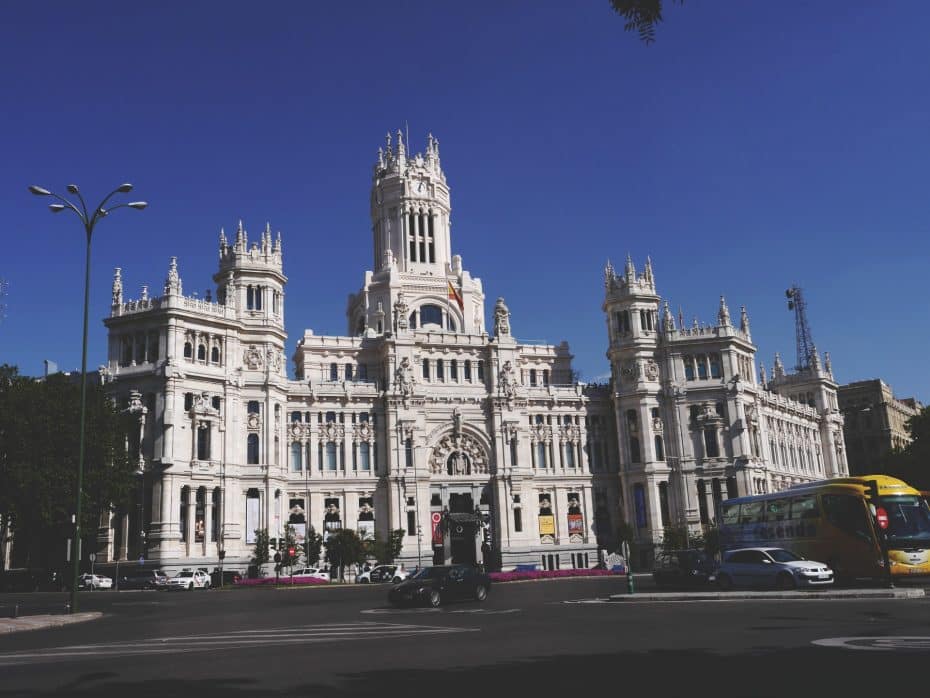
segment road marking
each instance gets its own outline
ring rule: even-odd
[[[811,641],[815,645],[827,647],[836,647],[851,650],[882,651],[894,651],[898,650],[913,651],[925,651],[930,650],[930,636],[894,636],[886,637],[862,636],[860,637],[848,637],[828,638]]]
[[[5,653],[0,653],[0,666],[5,666],[133,655],[155,655],[223,649],[240,649],[261,646],[324,643],[406,637],[478,631],[478,628],[461,628],[369,622],[225,632],[221,635],[166,637],[116,643],[101,643]]]
[[[442,612],[442,609],[429,607],[430,608],[421,608],[411,607],[409,608],[381,608],[362,610],[361,613],[368,614],[409,614],[432,613],[437,613]]]
[[[461,609],[448,611],[448,613],[463,614],[481,614],[485,615],[504,614],[518,613],[522,609],[510,609],[492,610],[479,608],[477,609]]]

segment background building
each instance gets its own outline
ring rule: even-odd
[[[911,440],[906,424],[911,417],[916,416],[924,407],[916,398],[895,399],[891,387],[878,378],[841,385],[838,390],[839,406],[845,417],[845,438],[847,446],[850,472],[856,475],[876,472],[883,457],[891,451],[904,448]]]

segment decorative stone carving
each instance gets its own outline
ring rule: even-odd
[[[251,345],[245,349],[243,358],[246,368],[253,370],[260,370],[263,366],[263,358],[260,350],[256,345]]]
[[[657,381],[659,377],[659,367],[655,360],[649,358],[644,365],[644,373],[647,380],[652,381]]]
[[[333,422],[327,422],[322,425],[320,429],[320,440],[326,442],[330,441],[339,442],[343,441],[345,436],[345,429],[343,425]]]
[[[495,337],[510,336],[510,326],[509,322],[510,314],[509,310],[506,305],[503,297],[499,297],[496,302],[494,312],[494,323]]]
[[[247,416],[246,424],[248,431],[259,431],[261,428],[261,416],[256,413],[249,413]]]
[[[449,434],[442,438],[438,444],[434,447],[429,462],[430,472],[437,475],[442,474],[457,476],[488,474],[487,456],[483,447],[478,441],[469,435],[464,433],[457,436]]]
[[[413,388],[415,381],[408,357],[404,357],[396,369],[394,376],[394,382],[395,390],[401,395],[403,402],[405,408],[409,406],[409,400],[413,392]]]
[[[511,407],[516,397],[518,382],[515,371],[509,359],[504,364],[501,370],[499,381],[500,389]]]
[[[652,427],[654,432],[658,433],[662,433],[664,429],[663,421],[657,417],[652,420]]]
[[[406,302],[403,291],[400,291],[396,300],[393,306],[395,324],[397,331],[405,331],[408,327],[408,323],[409,307]]]
[[[123,301],[123,290],[121,278],[121,268],[118,267],[114,269],[114,277],[112,287],[112,305],[121,305]]]
[[[620,369],[620,379],[623,384],[631,384],[636,381],[638,370],[637,362],[634,360],[627,360],[622,363]]]
[[[370,442],[374,437],[374,433],[369,422],[362,422],[355,425],[354,432],[354,440],[357,442]]]

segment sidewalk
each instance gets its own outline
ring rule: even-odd
[[[925,596],[925,590],[921,588],[897,588],[893,589],[848,589],[800,591],[727,591],[693,592],[651,592],[628,594],[613,594],[608,599],[613,602],[627,602],[646,601],[657,602],[753,600],[821,600],[825,599],[840,600],[865,598],[882,599],[898,599],[921,598]]]
[[[83,612],[74,614],[38,615],[25,616],[17,618],[0,618],[0,635],[14,632],[41,629],[60,626],[97,619],[104,615],[100,612]]]

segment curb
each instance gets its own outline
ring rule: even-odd
[[[0,634],[4,634],[22,631],[35,630],[61,626],[98,619],[104,615],[100,612],[86,612],[66,615],[38,615],[15,618],[0,619]]]
[[[612,602],[660,601],[669,602],[719,600],[723,601],[736,600],[841,600],[867,598],[878,599],[905,599],[925,597],[925,589],[896,589],[811,591],[770,592],[766,591],[746,592],[708,592],[678,593],[672,592],[617,594],[611,595],[608,600]]]

